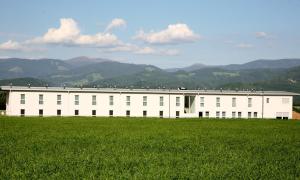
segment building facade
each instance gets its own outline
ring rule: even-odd
[[[279,91],[246,91],[212,90],[180,90],[158,89],[121,89],[99,88],[77,88],[55,87],[30,87],[2,86],[1,90],[7,92],[6,105],[6,114],[10,116],[119,116],[142,117],[182,118],[194,118],[198,117],[221,118],[269,118],[292,119],[292,114],[293,96],[299,94]]]

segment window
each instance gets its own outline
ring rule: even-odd
[[[113,96],[109,96],[109,105],[112,105],[110,106],[114,105],[114,97]]]
[[[160,106],[164,106],[164,100],[163,96],[160,96]]]
[[[232,99],[232,107],[236,107],[236,98],[234,96]]]
[[[232,112],[232,118],[236,118],[236,112]]]
[[[220,107],[220,97],[216,97],[216,107]]]
[[[57,110],[57,116],[61,116],[61,110],[59,110],[61,109]]]
[[[96,95],[92,95],[92,105],[97,105],[97,102]]]
[[[23,116],[25,116],[25,109],[21,109],[20,111],[20,115]]]
[[[248,112],[248,118],[251,118],[251,112]]]
[[[20,103],[21,104],[25,104],[25,94],[21,94]]]
[[[206,111],[205,114],[206,117],[209,117],[209,111]]]
[[[200,97],[200,107],[204,107],[204,97]]]
[[[242,117],[242,113],[240,112],[238,112],[238,118],[241,118]]]
[[[130,117],[130,111],[128,109],[126,112],[126,116],[129,117]]]
[[[159,111],[159,114],[160,118],[163,118],[163,111]]]
[[[42,105],[43,105],[43,94],[39,94],[39,104]]]
[[[130,106],[130,96],[126,96],[126,105],[129,106]]]
[[[92,110],[92,116],[96,116],[96,110]]]
[[[282,104],[289,104],[289,98],[282,98]]]
[[[219,118],[220,116],[220,112],[218,110],[216,113],[216,118]]]
[[[147,106],[147,96],[143,96],[143,106]]]
[[[222,113],[222,118],[225,118],[226,116],[226,112],[224,110]]]
[[[61,98],[62,96],[61,95],[57,95],[57,105],[61,105]]]
[[[79,95],[75,95],[75,99],[74,103],[75,105],[79,105]]]
[[[77,116],[79,115],[79,110],[75,110],[74,114]]]
[[[176,111],[176,118],[179,118],[180,114],[180,111]]]
[[[147,111],[144,110],[143,113],[143,117],[147,117]]]
[[[180,97],[176,97],[176,105],[177,107],[180,106]]]
[[[113,110],[109,110],[109,116],[113,116]]]
[[[270,99],[268,98],[266,98],[266,103],[269,103],[270,101]]]
[[[257,112],[254,112],[253,114],[254,118],[257,118],[257,114],[258,116]]]
[[[43,109],[39,109],[39,116],[43,116]]]
[[[252,98],[248,98],[248,107],[252,107]]]
[[[203,116],[203,112],[199,112],[198,116],[200,117],[198,118],[202,118]]]

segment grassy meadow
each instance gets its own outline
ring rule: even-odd
[[[10,117],[0,116],[0,179],[116,179],[215,179],[220,178],[237,179],[300,179],[300,121],[266,120],[246,120],[186,119],[124,118],[48,117]]]

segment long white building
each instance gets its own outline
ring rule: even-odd
[[[231,118],[269,118],[292,119],[292,114],[293,96],[300,95],[295,93],[279,91],[252,91],[206,90],[180,90],[158,89],[122,89],[100,88],[79,88],[57,87],[30,87],[2,86],[1,90],[7,92],[6,105],[6,114],[12,116],[120,116],[143,117],[183,118],[192,117]]]

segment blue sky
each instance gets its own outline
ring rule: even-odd
[[[78,56],[83,56],[109,58],[123,62],[152,64],[161,67],[181,67],[195,63],[218,64],[242,63],[257,59],[300,58],[300,0],[273,0],[263,1],[259,0],[243,1],[231,0],[183,1],[168,1],[154,0],[150,1],[132,0],[123,1],[77,0],[28,0],[24,1],[10,0],[0,0],[0,57],[49,58],[67,59]]]

